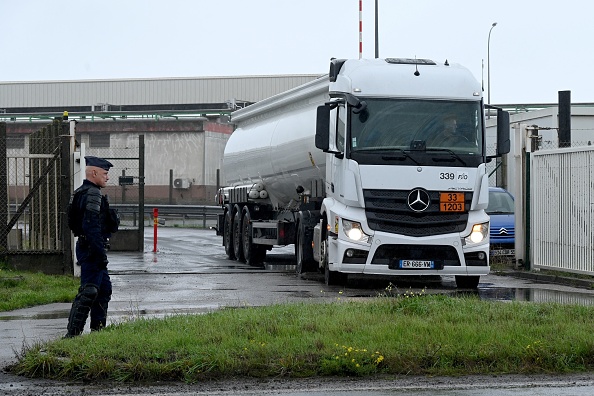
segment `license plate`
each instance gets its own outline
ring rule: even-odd
[[[515,255],[515,249],[500,249],[498,250],[491,250],[490,252],[491,256],[498,256]]]
[[[435,265],[433,261],[425,260],[400,260],[399,265],[400,263],[399,267],[403,269],[433,269]]]
[[[465,208],[464,199],[464,193],[458,192],[440,192],[440,212],[464,212]]]

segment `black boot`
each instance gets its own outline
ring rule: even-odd
[[[106,320],[101,320],[103,321],[91,321],[90,326],[91,332],[99,331],[103,330],[106,326]]]
[[[71,338],[82,334],[88,316],[92,305],[97,295],[97,287],[91,284],[88,284],[83,287],[79,288],[79,292],[74,301],[70,311],[67,329],[68,331],[64,338]]]

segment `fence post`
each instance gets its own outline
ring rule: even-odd
[[[10,217],[8,205],[8,174],[6,146],[6,123],[0,121],[0,213],[3,217],[2,221],[4,225],[9,221]],[[0,233],[0,250],[6,253],[8,246],[8,234]]]
[[[71,150],[69,126],[67,122],[62,124],[60,163],[60,192],[59,196],[60,224],[60,237],[62,240],[63,264],[63,270],[64,274],[74,275],[74,266],[71,231],[68,226],[67,215],[67,210],[71,192],[71,171],[72,173],[71,161],[72,155]]]
[[[144,135],[139,135],[139,204],[138,213],[139,217],[138,228],[138,245],[137,250],[141,252],[144,250],[144,211],[145,199],[144,195],[145,181],[145,150]]]

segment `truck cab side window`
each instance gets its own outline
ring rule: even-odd
[[[336,145],[338,151],[343,152],[345,151],[346,123],[345,120],[346,115],[345,106],[339,106],[338,109],[337,122]]]

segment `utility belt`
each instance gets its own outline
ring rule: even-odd
[[[79,244],[83,247],[85,247],[89,246],[90,243],[87,237],[83,235],[79,235],[81,236],[78,236],[78,240]],[[109,240],[103,242],[104,249],[107,251],[109,251],[111,247]]]

